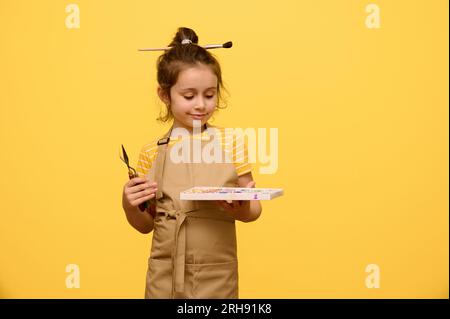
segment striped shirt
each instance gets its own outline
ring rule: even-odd
[[[170,147],[189,138],[191,142],[195,139],[208,140],[211,133],[211,128],[216,129],[216,133],[217,141],[224,152],[225,156],[229,155],[229,160],[235,167],[237,175],[241,176],[250,172],[252,168],[250,163],[249,163],[248,150],[247,144],[242,134],[227,134],[226,128],[208,125],[208,129],[203,131],[199,136],[171,136],[168,147]],[[136,168],[139,177],[143,177],[147,174],[156,158],[158,151],[157,141],[163,137],[162,136],[143,146],[140,152]]]

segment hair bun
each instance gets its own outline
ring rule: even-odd
[[[190,40],[193,44],[198,44],[198,37],[194,30],[184,27],[179,27],[172,41],[169,45],[169,46],[182,45],[183,40]]]

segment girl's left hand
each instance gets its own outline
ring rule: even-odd
[[[230,201],[230,202],[223,200],[219,200],[221,201],[216,201],[217,204],[224,209],[224,210],[232,215],[236,218],[240,215],[248,213],[250,208],[250,201],[248,200],[244,200]],[[244,187],[249,188],[254,188],[255,186],[255,182],[251,181]]]

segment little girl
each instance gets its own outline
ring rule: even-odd
[[[158,95],[167,107],[167,114],[159,119],[163,121],[173,120],[172,127],[165,135],[146,145],[142,148],[137,166],[139,176],[128,181],[124,186],[122,200],[123,206],[128,222],[140,232],[146,234],[154,230],[146,281],[145,298],[238,298],[238,269],[235,220],[246,222],[255,221],[261,215],[261,204],[257,201],[180,201],[180,192],[195,186],[230,187],[254,187],[250,164],[246,160],[238,162],[205,163],[205,161],[173,162],[169,152],[174,145],[187,139],[200,141],[201,148],[213,137],[212,131],[216,129],[223,132],[223,128],[212,127],[208,121],[216,110],[221,87],[223,88],[220,65],[207,49],[198,45],[198,38],[194,31],[188,28],[179,28],[168,50],[159,57],[157,64]],[[195,134],[194,121],[201,124],[201,133]],[[148,208],[141,212],[138,205],[148,202]],[[190,134],[182,135],[173,132],[183,130]]]

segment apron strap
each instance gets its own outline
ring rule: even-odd
[[[155,162],[155,180],[157,184],[158,190],[157,189],[155,200],[157,200],[163,197],[162,191],[163,181],[163,173],[166,154],[167,147],[170,140],[170,136],[173,127],[171,127],[171,129],[166,133],[162,139],[158,140],[157,144],[158,146],[158,151],[157,156]]]

